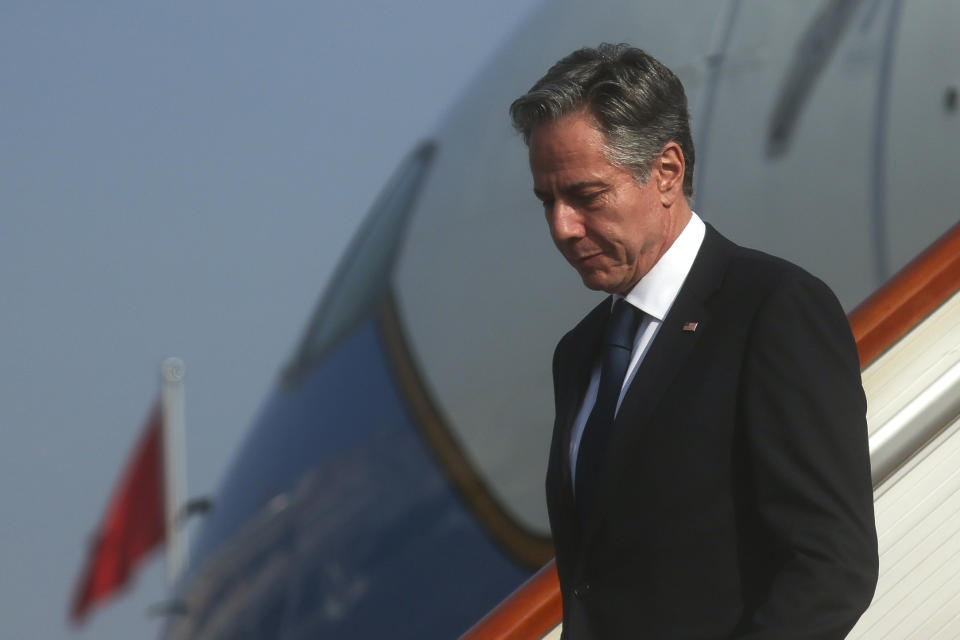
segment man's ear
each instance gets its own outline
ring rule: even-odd
[[[671,206],[678,197],[683,197],[683,180],[685,172],[685,163],[683,153],[679,145],[672,141],[665,145],[661,153],[654,163],[651,178],[654,179],[661,198],[661,203],[665,206]]]

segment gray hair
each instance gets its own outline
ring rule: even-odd
[[[528,145],[533,130],[539,125],[585,109],[596,119],[606,141],[606,157],[612,164],[631,171],[640,182],[648,181],[651,165],[667,143],[676,142],[681,148],[685,162],[683,193],[688,198],[692,198],[695,157],[686,98],[682,84],[672,71],[643,50],[624,44],[604,44],[595,48],[582,48],[560,60],[526,93],[511,104],[510,113],[514,126]]]

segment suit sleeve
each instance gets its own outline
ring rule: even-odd
[[[877,580],[878,563],[864,398],[856,349],[845,314],[831,291],[820,281],[804,274],[781,285],[765,300],[756,317],[745,362],[742,413],[757,508],[761,524],[775,542],[782,564],[775,570],[770,587],[742,640],[806,639],[838,640],[844,638],[871,601]]]

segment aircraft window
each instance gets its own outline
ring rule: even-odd
[[[386,291],[390,272],[400,246],[405,226],[435,150],[435,144],[428,142],[418,147],[401,164],[377,199],[359,231],[350,244],[335,273],[311,321],[292,365],[286,374],[295,375],[317,359],[369,314],[373,307]]]

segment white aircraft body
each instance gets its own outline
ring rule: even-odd
[[[958,220],[960,189],[951,151],[959,147],[960,5],[953,0],[827,0],[823,1],[691,0],[670,3],[611,0],[589,3],[561,0],[545,4],[478,75],[429,142],[410,155],[377,201],[312,319],[297,354],[286,369],[228,475],[199,539],[165,638],[449,637],[464,630],[551,555],[543,488],[553,409],[550,363],[555,342],[598,300],[554,249],[532,189],[525,147],[511,128],[506,108],[558,59],[580,46],[623,41],[642,47],[676,71],[688,91],[696,150],[694,210],[732,240],[794,261],[829,283],[849,311]]]

